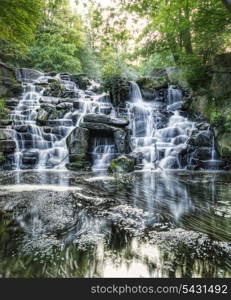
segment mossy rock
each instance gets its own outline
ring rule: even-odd
[[[138,78],[137,83],[141,89],[146,89],[153,90],[157,89],[166,88],[168,87],[168,79],[165,77],[143,77],[139,79]]]
[[[69,156],[70,163],[76,163],[85,162],[87,158],[85,153],[83,154],[73,154]]]
[[[67,168],[72,171],[89,171],[90,169],[89,163],[85,162],[83,162],[79,161],[79,162],[70,163],[66,165]]]
[[[126,156],[121,156],[113,160],[112,161],[108,169],[109,173],[129,173],[134,171],[135,164],[135,160]]]
[[[82,73],[74,75],[71,75],[71,80],[76,83],[79,88],[83,90],[87,90],[87,89],[90,85],[91,83],[89,79],[86,74]]]

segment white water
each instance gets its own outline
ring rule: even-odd
[[[97,137],[94,139],[93,146],[93,153],[92,151],[93,163],[94,161],[92,168],[94,171],[102,171],[107,170],[108,167],[113,158],[115,158],[116,152],[115,146],[112,139],[104,137]]]
[[[66,139],[73,129],[81,124],[85,115],[89,113],[100,113],[106,109],[112,109],[112,104],[101,101],[104,95],[97,95],[91,91],[91,96],[84,91],[79,89],[68,77],[65,81],[58,75],[54,77],[47,76],[41,73],[41,76],[35,80],[25,80],[24,84],[24,91],[21,99],[18,105],[11,114],[14,129],[19,126],[26,126],[25,132],[14,131],[14,139],[16,143],[16,151],[14,155],[14,163],[17,170],[31,167],[39,170],[51,168],[54,169],[65,169],[65,166],[68,162],[68,151],[66,143]],[[65,88],[65,90],[74,92],[76,96],[74,100],[78,101],[79,105],[78,109],[71,108],[64,117],[56,120],[51,120],[50,128],[48,132],[46,126],[39,126],[36,122],[38,111],[42,105],[47,105],[52,104],[56,105],[60,102],[65,102],[65,98],[61,99],[57,97],[44,96],[44,89],[40,85],[54,79],[59,81]]]
[[[180,115],[179,111],[174,109],[183,103],[183,96],[180,90],[170,86],[168,90],[168,103],[167,110],[173,113],[166,125],[159,129],[158,128],[157,124],[159,109],[153,102],[145,102],[142,97],[139,87],[136,83],[132,82],[131,85],[131,98],[127,105],[129,113],[130,124],[132,131],[133,154],[141,154],[142,158],[142,167],[145,169],[155,169],[159,167],[163,169],[182,168],[178,156],[179,151],[184,148],[194,126],[194,123],[185,118]]]

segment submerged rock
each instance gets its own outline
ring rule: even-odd
[[[133,157],[125,156],[121,156],[113,160],[112,161],[109,167],[108,171],[111,173],[129,173],[134,171],[135,165],[135,160]]]

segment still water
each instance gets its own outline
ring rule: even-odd
[[[231,277],[231,177],[230,173],[173,171],[151,172],[138,172],[128,176],[111,177],[93,174],[79,174],[66,171],[17,171],[0,173],[0,277],[7,277]]]

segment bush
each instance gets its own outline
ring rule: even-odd
[[[221,112],[215,111],[211,113],[211,121],[213,125],[217,127],[225,125],[224,124],[225,118]]]
[[[103,84],[103,88],[105,92],[109,93],[110,95],[111,100],[114,105],[118,105],[123,102],[124,102],[128,99],[129,95],[129,85],[128,81],[123,74],[123,71],[119,68],[112,65],[105,68],[102,75]]]

